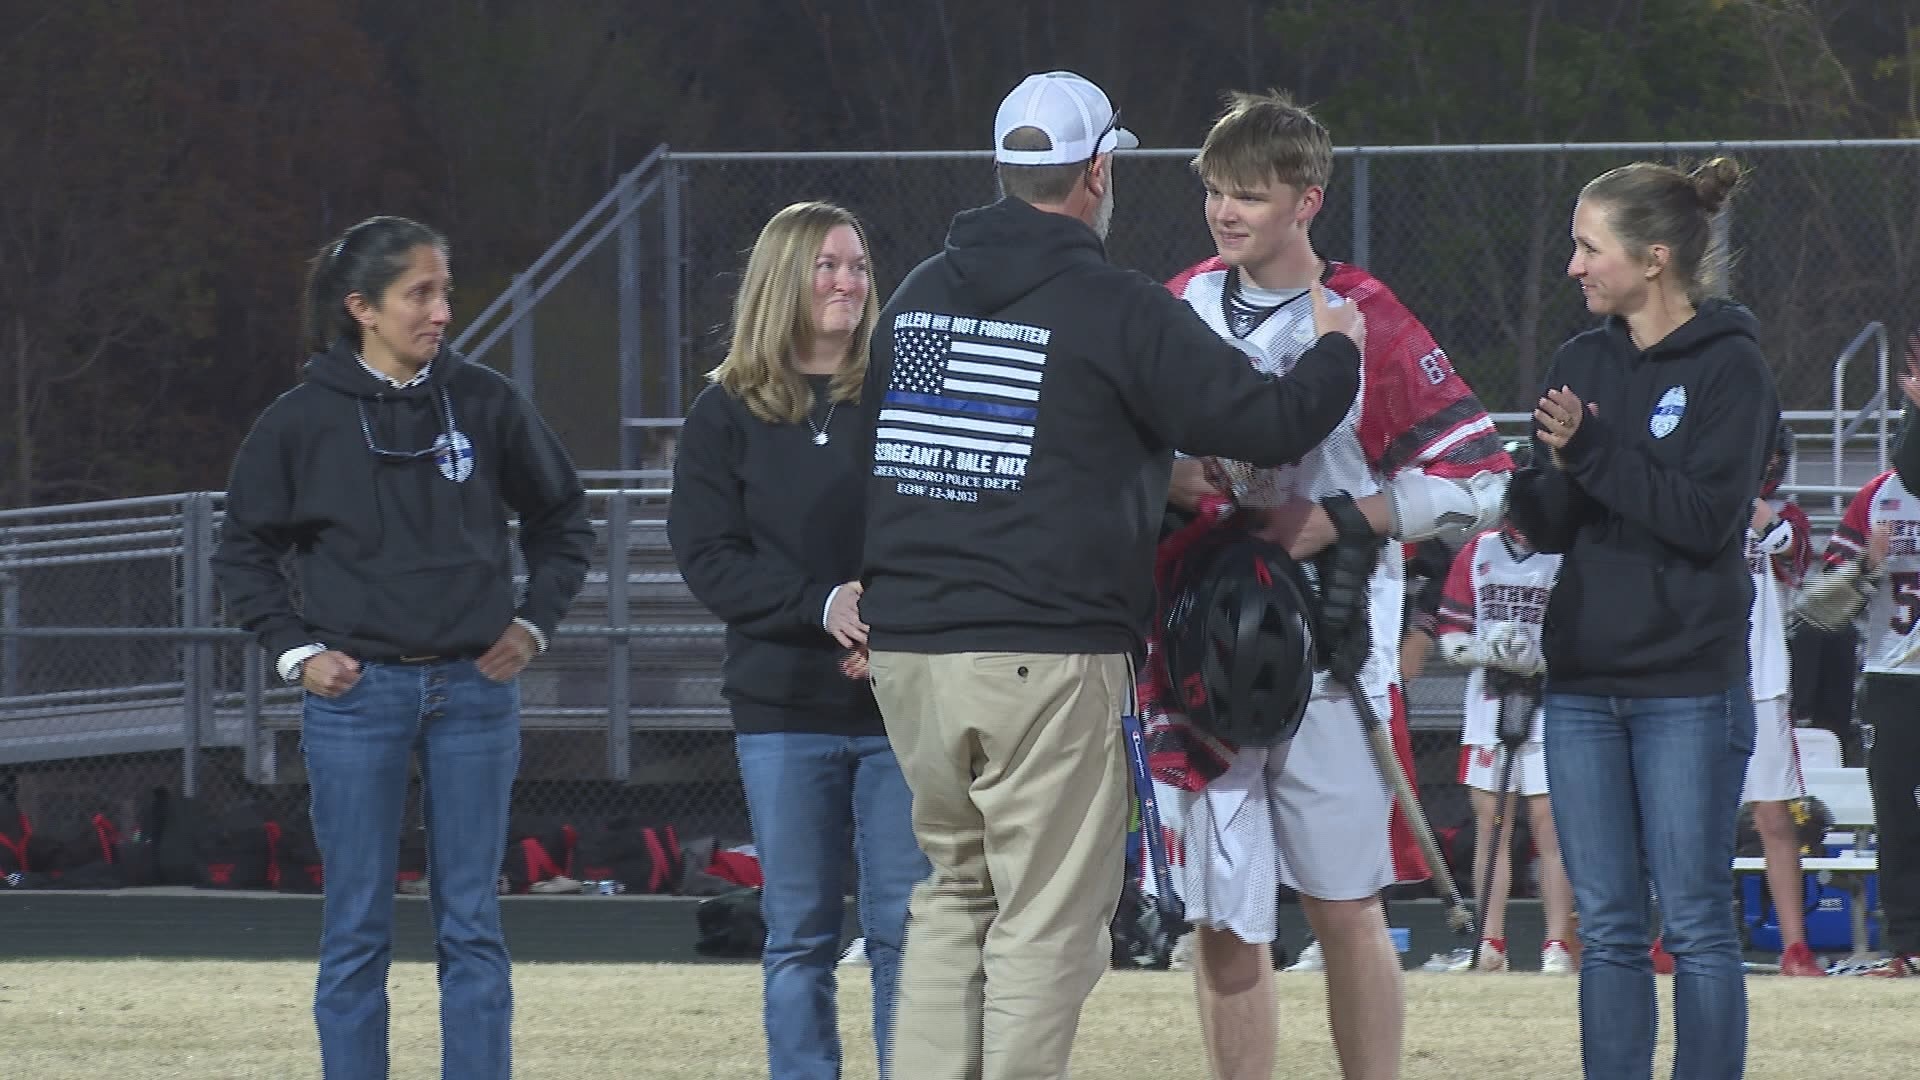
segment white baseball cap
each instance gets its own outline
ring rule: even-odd
[[[1103,91],[1089,80],[1065,70],[1029,75],[1002,101],[995,118],[995,161],[1013,165],[1031,166],[1081,163],[1116,149],[1130,149],[1139,145],[1136,135],[1118,126],[1118,114]],[[1020,127],[1036,127],[1047,135],[1051,148],[1043,150],[1010,150],[1004,145],[1007,134]]]

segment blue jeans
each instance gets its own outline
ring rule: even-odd
[[[465,660],[414,666],[364,664],[358,683],[337,698],[305,695],[301,738],[312,796],[311,813],[324,873],[323,919],[315,1009],[325,1080],[384,1080],[388,1075],[388,976],[399,846],[411,759],[419,759],[427,839],[431,913],[436,933],[444,1073],[446,1080],[503,1080],[510,1075],[511,987],[496,886],[503,862],[511,792],[520,754],[518,684],[493,682]]]
[[[1579,997],[1584,1073],[1587,1080],[1649,1080],[1655,1043],[1657,1007],[1652,967],[1649,882],[1659,898],[1665,946],[1675,959],[1675,1080],[1736,1080],[1743,1075],[1747,1035],[1747,1005],[1743,960],[1732,906],[1735,821],[1756,724],[1745,678],[1722,695],[1680,698],[1606,698],[1549,692],[1546,696],[1546,758],[1553,815],[1580,918],[1581,959]]]
[[[882,1078],[887,1076],[895,995],[911,890],[931,872],[912,831],[911,795],[886,737],[790,733],[746,733],[736,736],[736,747],[764,883],[761,908],[768,929],[763,957],[765,1026],[771,1080],[836,1080],[841,1074],[836,971],[843,926],[845,853],[851,838],[858,866],[858,913],[871,967],[873,1027]]]

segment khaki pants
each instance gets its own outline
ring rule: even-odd
[[[913,893],[898,993],[890,1074],[898,1080],[1057,1080],[1064,1077],[1082,1006],[1111,960],[1109,930],[1122,887],[1130,790],[1120,718],[1131,693],[1129,666],[1122,655],[876,653],[870,658],[876,693],[893,747],[912,792],[914,830],[933,872]]]

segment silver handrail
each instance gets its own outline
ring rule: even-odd
[[[1888,466],[1891,425],[1889,412],[1886,407],[1890,390],[1889,365],[1891,353],[1890,339],[1883,323],[1875,321],[1867,324],[1840,353],[1835,362],[1833,372],[1833,409],[1832,484],[1837,487],[1844,486],[1844,449],[1847,439],[1867,417],[1870,409],[1878,416],[1877,459],[1879,472]],[[1870,340],[1877,346],[1876,394],[1872,402],[1856,414],[1851,425],[1843,423],[1845,380],[1846,372],[1852,360]],[[1836,515],[1842,512],[1842,496],[1834,495],[1832,510]]]

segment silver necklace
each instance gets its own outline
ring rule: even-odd
[[[830,402],[829,408],[821,424],[816,427],[813,423],[810,410],[806,418],[809,428],[813,431],[812,440],[813,444],[817,446],[827,445],[830,439],[827,429],[830,425],[832,416],[837,406],[837,402]]]

